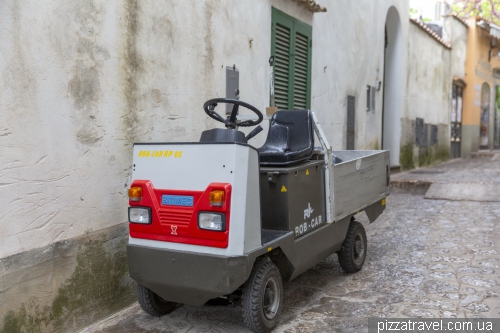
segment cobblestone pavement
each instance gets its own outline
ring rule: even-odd
[[[442,183],[498,183],[500,187],[500,151],[491,158],[459,159],[454,159],[447,162],[426,168],[421,168],[396,174],[391,176],[391,181],[422,181]]]
[[[274,331],[290,333],[309,332],[367,332],[367,318],[371,317],[480,318],[500,318],[500,202],[488,202],[429,200],[420,195],[405,193],[392,193],[387,200],[387,211],[370,226],[363,212],[357,219],[365,225],[368,239],[368,253],[364,267],[360,272],[353,274],[342,273],[336,254],[329,257],[291,282],[284,284],[285,298],[280,324]],[[249,332],[242,325],[241,308],[220,308],[181,306],[168,315],[158,318],[147,315],[136,304],[110,317],[81,331],[86,333],[167,332]],[[500,168],[495,160],[487,161],[450,162],[437,167],[446,171],[449,181],[465,179],[456,175],[468,169],[469,173],[490,168],[483,181],[490,182]],[[474,164],[478,169],[470,168]]]

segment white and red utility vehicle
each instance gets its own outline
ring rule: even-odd
[[[214,299],[223,299],[228,303],[241,304],[244,323],[255,332],[267,332],[276,326],[283,303],[283,280],[289,281],[332,254],[337,252],[341,268],[350,273],[359,271],[364,263],[367,246],[366,235],[362,224],[354,220],[354,215],[365,210],[371,223],[383,212],[389,189],[389,151],[332,151],[313,112],[308,110],[278,111],[273,115],[265,145],[258,149],[248,144],[248,140],[263,129],[259,126],[246,136],[237,127],[258,125],[263,119],[262,113],[253,106],[238,100],[220,98],[206,101],[203,109],[212,118],[225,124],[226,128],[203,131],[199,142],[169,143],[134,143],[132,182],[129,192],[129,208],[130,234],[127,251],[130,276],[137,281],[138,300],[142,308],[151,315],[160,316],[172,310],[177,302],[200,306]],[[259,119],[242,121],[237,119],[239,105],[256,113]],[[218,103],[229,103],[235,105],[226,120],[214,111]],[[315,135],[321,146],[314,147]]]

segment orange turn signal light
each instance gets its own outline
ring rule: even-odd
[[[214,190],[210,192],[209,197],[210,205],[213,206],[220,207],[224,205],[225,199],[225,192],[222,190]]]
[[[129,200],[132,201],[140,201],[142,198],[142,187],[131,187],[128,191]]]

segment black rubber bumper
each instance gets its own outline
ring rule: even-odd
[[[133,245],[127,245],[127,253],[130,276],[139,283],[151,290],[167,301],[200,306],[210,299],[231,293],[241,286],[249,276],[255,259],[245,256],[229,257],[152,248]]]

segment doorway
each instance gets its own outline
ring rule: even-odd
[[[494,119],[494,148],[496,149],[500,149],[500,85],[495,86],[495,103],[494,108],[495,112]]]
[[[488,149],[489,141],[490,107],[490,88],[489,84],[485,82],[482,86],[481,91],[481,104],[480,127],[480,149]]]
[[[493,140],[492,147],[494,149],[500,149],[500,69],[496,68],[493,72],[494,76],[494,83],[492,113],[491,121],[493,122],[492,131],[493,131],[492,140]]]
[[[459,84],[454,82],[452,90],[452,99],[451,122],[451,133],[450,156],[452,158],[461,158],[461,136],[462,114],[462,104],[463,90],[463,86]]]
[[[400,17],[395,7],[390,7],[387,14],[385,29],[386,31],[384,59],[384,79],[383,100],[382,123],[382,148],[390,151],[390,166],[399,166],[401,130],[400,112],[402,103],[402,90],[403,84],[402,80],[403,50],[402,33]]]

